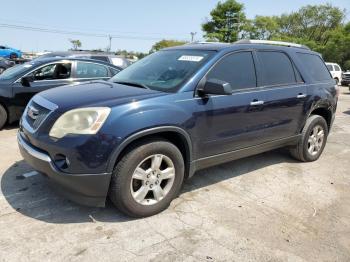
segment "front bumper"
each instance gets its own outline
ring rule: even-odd
[[[347,86],[350,85],[350,80],[346,79],[344,79],[341,81],[341,85],[343,86]]]
[[[54,183],[60,192],[69,199],[80,204],[91,206],[97,206],[101,207],[105,206],[105,202],[108,191],[111,175],[110,173],[96,174],[71,174],[60,171],[55,165],[51,158],[47,153],[36,148],[29,143],[18,132],[17,137],[18,143],[21,154],[25,161],[36,170],[48,176]]]

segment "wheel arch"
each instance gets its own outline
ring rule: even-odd
[[[322,117],[326,120],[328,128],[328,130],[330,130],[332,122],[332,112],[330,108],[324,107],[318,107],[314,109],[313,109],[309,115],[309,116],[314,115],[318,115]]]
[[[112,172],[116,164],[119,160],[125,153],[130,148],[134,145],[146,139],[155,138],[162,138],[167,140],[171,142],[178,147],[184,158],[185,164],[185,177],[191,176],[192,149],[192,144],[191,139],[189,135],[186,131],[179,127],[171,126],[164,126],[162,127],[157,127],[144,130],[135,133],[124,139],[122,143],[117,147],[110,158],[108,165],[108,172]]]

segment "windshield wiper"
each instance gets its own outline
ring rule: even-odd
[[[133,86],[147,89],[150,89],[147,85],[135,82],[123,81],[115,81],[114,83],[120,84]]]

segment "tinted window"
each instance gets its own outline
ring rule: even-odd
[[[279,85],[288,84],[296,82],[293,66],[290,60],[287,55],[281,52],[267,51],[259,51],[258,54],[259,59],[262,65],[261,71],[262,71],[262,86]]]
[[[333,66],[328,64],[329,65],[326,65],[329,71],[333,71]]]
[[[339,66],[335,65],[334,64],[335,71],[341,71]]]
[[[108,57],[104,56],[91,56],[91,59],[100,60],[100,61],[109,62],[109,61]]]
[[[65,79],[69,78],[71,74],[71,64],[69,63],[59,63],[55,64],[51,64],[43,67],[33,72],[34,79],[37,81],[44,80],[48,80]]]
[[[76,77],[79,78],[93,78],[108,77],[108,71],[106,67],[102,65],[92,63],[78,62],[77,61]]]
[[[207,76],[207,79],[218,79],[230,83],[233,89],[240,89],[247,88],[256,87],[256,79],[255,68],[251,52],[242,52],[229,55],[225,57],[218,63],[215,66],[209,73]]]
[[[120,70],[113,68],[110,67],[110,69],[112,76],[113,76],[120,72]]]
[[[308,73],[314,81],[321,81],[330,80],[331,76],[325,64],[321,58],[317,55],[303,53],[299,53],[297,54],[299,58],[304,65],[304,66],[308,71],[307,70]]]

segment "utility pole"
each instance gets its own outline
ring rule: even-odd
[[[198,33],[196,32],[190,32],[191,36],[191,42],[194,42],[194,36]]]
[[[108,52],[112,51],[111,50],[111,46],[112,48],[111,44],[112,46],[112,36],[110,35],[108,35],[109,41]]]

